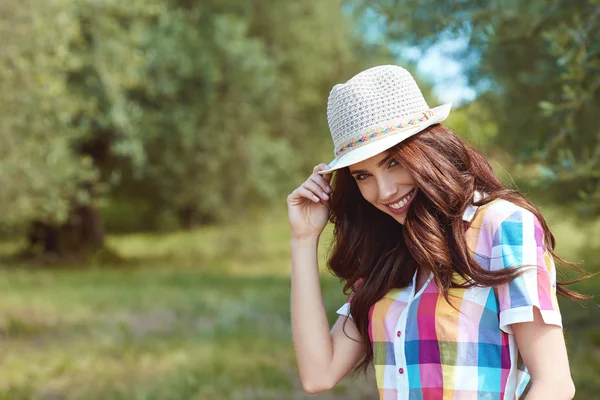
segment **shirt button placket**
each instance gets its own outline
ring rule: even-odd
[[[414,277],[413,279],[412,291],[406,298],[406,304],[400,316],[396,326],[396,337],[394,340],[394,348],[397,372],[397,379],[398,399],[406,399],[409,395],[409,385],[406,367],[406,354],[404,353],[406,336],[406,327],[408,315],[408,311],[414,298]]]
[[[400,374],[404,374],[404,370],[403,368],[399,368],[398,371]],[[397,331],[397,336],[398,338],[401,337],[401,331]]]
[[[405,336],[402,331],[404,329],[406,321],[407,306],[400,317],[397,325],[396,336],[394,343],[396,359],[396,363],[398,382],[397,381],[398,393],[399,398],[404,398],[408,393],[408,386],[407,377],[405,373],[405,366],[406,360],[404,352],[404,344]]]

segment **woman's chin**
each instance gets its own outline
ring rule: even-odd
[[[403,214],[399,215],[392,215],[393,218],[399,223],[403,225],[404,225],[406,218],[406,214]]]
[[[385,210],[380,210],[382,211],[386,214],[390,216],[392,218],[397,222],[403,225],[404,225],[406,218],[406,213],[400,214],[395,214]]]

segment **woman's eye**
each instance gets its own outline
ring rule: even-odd
[[[358,181],[366,179],[369,176],[366,174],[357,174],[359,175],[355,175],[355,180]]]
[[[389,167],[395,166],[400,164],[399,163],[397,160],[394,159],[390,160],[389,165]]]

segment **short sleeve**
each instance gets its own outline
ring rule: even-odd
[[[556,295],[556,271],[554,261],[544,243],[544,231],[537,217],[531,212],[520,207],[507,216],[498,226],[494,234],[490,266],[492,270],[498,270],[510,267],[520,267],[525,269],[524,273],[508,283],[496,287],[499,304],[499,310],[500,328],[508,334],[513,334],[511,324],[533,321],[534,306],[539,309],[544,322],[562,327],[562,321]]]
[[[348,301],[344,304],[337,310],[337,314],[344,315],[349,317],[352,318],[352,316],[350,312],[350,304],[354,296],[354,291],[348,296]],[[356,285],[357,287],[361,285],[363,280],[361,277],[357,282]]]
[[[351,318],[352,317],[350,313],[350,302],[347,302],[344,304],[336,311],[337,313],[338,314],[347,316]]]

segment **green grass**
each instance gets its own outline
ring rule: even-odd
[[[0,399],[336,399],[378,399],[373,379],[347,378],[332,391],[314,396],[304,394],[297,376],[289,323],[289,258],[287,221],[282,209],[271,214],[223,227],[210,227],[192,232],[165,234],[134,234],[109,237],[109,245],[128,261],[122,265],[95,265],[84,269],[64,268],[52,269],[9,264],[0,270]],[[593,398],[600,390],[597,377],[600,372],[600,308],[589,302],[586,308],[571,302],[562,302],[572,367],[579,398]],[[557,210],[545,210],[559,243],[559,254],[571,260],[587,259],[586,269],[600,270],[592,237],[600,236],[600,223],[580,227]],[[331,321],[336,318],[335,310],[344,300],[340,283],[323,270],[323,288],[326,308]],[[600,294],[600,285],[596,279],[581,283],[576,287],[590,294]],[[6,254],[14,250],[19,243],[0,243],[0,253]],[[321,247],[321,259],[327,250],[325,245]]]

